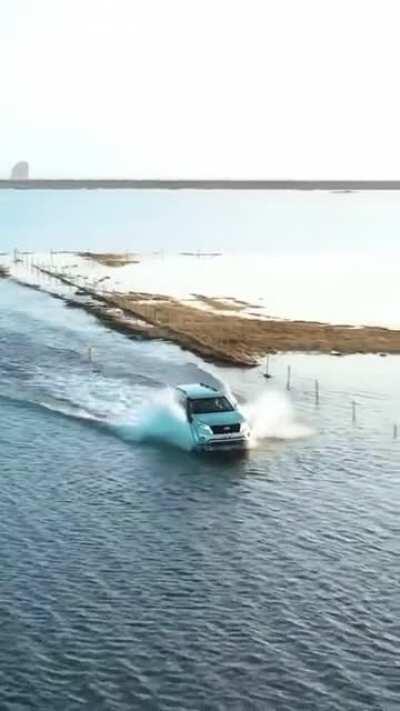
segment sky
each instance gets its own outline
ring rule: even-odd
[[[398,86],[400,6],[397,0],[207,0],[2,0],[0,11],[0,57],[2,72],[0,87],[0,177],[8,177],[15,161],[29,160],[32,177],[199,178],[400,179],[399,103]]]

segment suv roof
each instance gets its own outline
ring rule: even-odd
[[[192,384],[181,385],[176,388],[182,392],[190,399],[206,398],[224,396],[225,394],[222,389],[218,389],[210,385],[205,384],[201,383],[196,383]]]

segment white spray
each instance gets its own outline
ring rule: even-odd
[[[242,411],[246,417],[250,425],[252,433],[252,445],[255,446],[262,440],[267,439],[296,439],[310,436],[313,432],[310,427],[300,422],[297,418],[292,404],[288,396],[281,391],[269,389],[257,398],[241,406]]]

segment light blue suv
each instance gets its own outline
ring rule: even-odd
[[[183,407],[190,426],[193,442],[193,448],[198,451],[214,451],[218,449],[248,449],[250,437],[250,428],[244,416],[240,411],[236,403],[224,391],[205,384],[196,384],[180,385],[176,389],[178,403]]]

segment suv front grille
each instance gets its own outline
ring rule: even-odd
[[[234,423],[236,424],[222,425],[217,425],[211,426],[211,427],[213,434],[219,435],[235,433],[240,432],[240,423]]]

